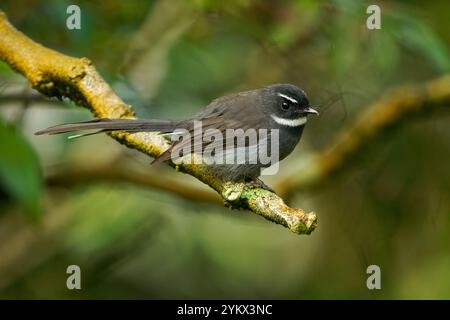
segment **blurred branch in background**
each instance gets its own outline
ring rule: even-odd
[[[3,94],[0,97],[0,107],[5,106],[11,103],[18,103],[20,108],[15,108],[17,109],[14,115],[9,121],[9,122],[17,124],[21,122],[24,116],[27,109],[34,104],[44,104],[49,107],[56,106],[62,106],[65,104],[61,101],[49,99],[35,91],[34,91],[27,85],[22,91]]]
[[[21,92],[8,93],[0,95],[0,105],[12,102],[22,102],[23,104],[30,105],[34,103],[44,103],[47,105],[55,105],[62,106],[65,104],[61,101],[49,99],[35,91],[31,91],[31,88],[26,88]]]
[[[47,184],[51,186],[58,186],[71,187],[78,184],[88,184],[94,182],[112,181],[129,183],[148,188],[155,188],[172,193],[182,198],[193,201],[217,204],[221,204],[220,197],[208,190],[204,190],[189,183],[183,182],[179,179],[175,179],[165,176],[161,176],[154,170],[149,170],[149,168],[139,169],[135,166],[125,165],[118,165],[117,162],[108,165],[89,167],[77,167],[65,168],[57,171],[49,175],[46,179]]]
[[[89,60],[73,58],[46,48],[34,42],[18,31],[8,22],[5,14],[0,11],[0,31],[2,35],[0,42],[0,58],[26,77],[35,89],[46,95],[59,97],[66,96],[78,104],[89,108],[96,116],[106,118],[133,118],[133,112],[130,106],[126,105],[111,89],[97,72]],[[316,228],[316,215],[312,213],[306,213],[302,210],[288,207],[280,197],[273,193],[260,188],[249,188],[243,183],[234,183],[218,179],[204,166],[183,164],[175,167],[180,171],[188,173],[207,184],[219,193],[229,205],[235,208],[243,208],[248,209],[272,221],[289,228],[292,232],[300,234],[309,234]],[[123,144],[152,156],[158,156],[168,148],[168,143],[162,137],[155,133],[144,133],[132,134],[121,132],[112,132],[111,136]]]
[[[420,85],[402,87],[392,91],[371,105],[361,110],[365,110],[350,126],[339,133],[327,148],[322,152],[310,157],[307,161],[303,162],[301,167],[294,168],[295,173],[277,183],[275,189],[285,197],[290,197],[296,191],[303,188],[308,188],[322,183],[351,162],[352,158],[370,144],[374,140],[383,138],[387,128],[399,125],[410,116],[420,114],[442,106],[450,107],[450,74]]]
[[[165,76],[167,69],[168,52],[173,47],[188,28],[196,19],[197,15],[189,2],[178,0],[176,1],[160,1],[156,3],[154,7],[147,15],[139,30],[134,34],[124,58],[124,62],[122,67],[122,71],[127,74],[131,82],[145,101],[151,100],[157,92],[160,82]],[[151,72],[142,72],[142,70],[151,70]]]

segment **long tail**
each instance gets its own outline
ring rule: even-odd
[[[174,131],[179,123],[178,121],[162,120],[157,120],[125,119],[117,119],[101,118],[82,122],[63,124],[50,127],[46,129],[36,132],[35,135],[52,134],[56,134],[69,132],[83,130],[88,130],[99,129],[96,133],[112,131],[142,132],[170,132]]]

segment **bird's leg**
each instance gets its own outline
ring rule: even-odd
[[[271,192],[275,193],[275,191],[265,184],[261,179],[257,178],[250,178],[246,177],[244,180],[245,183],[248,187],[261,188]]]

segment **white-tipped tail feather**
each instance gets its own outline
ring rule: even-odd
[[[148,131],[161,132],[172,132],[176,127],[178,122],[167,120],[156,120],[148,119],[150,120],[132,119],[110,119],[104,118],[102,119],[96,119],[82,122],[63,124],[55,126],[36,132],[35,135],[50,134],[56,134],[84,130],[100,130],[92,134],[110,131],[142,132]],[[83,135],[77,135],[72,137],[84,136],[89,134],[85,134]]]

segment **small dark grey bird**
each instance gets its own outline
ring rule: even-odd
[[[117,131],[123,131],[132,133],[141,132],[158,132],[167,136],[179,134],[177,130],[182,129],[191,134],[189,140],[179,140],[173,143],[171,147],[152,162],[156,163],[170,160],[175,150],[184,150],[185,145],[190,144],[191,153],[197,150],[205,151],[208,146],[223,147],[225,154],[231,149],[237,152],[246,152],[247,160],[250,153],[255,152],[259,146],[250,151],[256,144],[249,139],[245,140],[245,149],[239,148],[235,139],[232,145],[225,143],[226,132],[230,129],[241,132],[251,129],[258,131],[264,129],[278,132],[279,142],[276,146],[279,160],[282,160],[292,152],[300,139],[309,114],[319,114],[316,110],[312,108],[304,91],[296,86],[289,84],[275,84],[263,88],[229,95],[213,100],[208,106],[190,119],[178,121],[170,120],[142,119],[99,119],[83,122],[58,125],[47,129],[36,132],[37,135],[62,133],[75,131],[97,129],[95,133]],[[226,180],[254,182],[258,185],[266,187],[258,178],[262,169],[274,163],[243,163],[216,163],[210,164],[215,175]],[[200,138],[200,147],[194,128],[195,121],[201,121],[203,134],[209,129],[223,134],[224,139],[210,139],[206,142]],[[266,142],[270,144],[272,135],[269,135]]]

